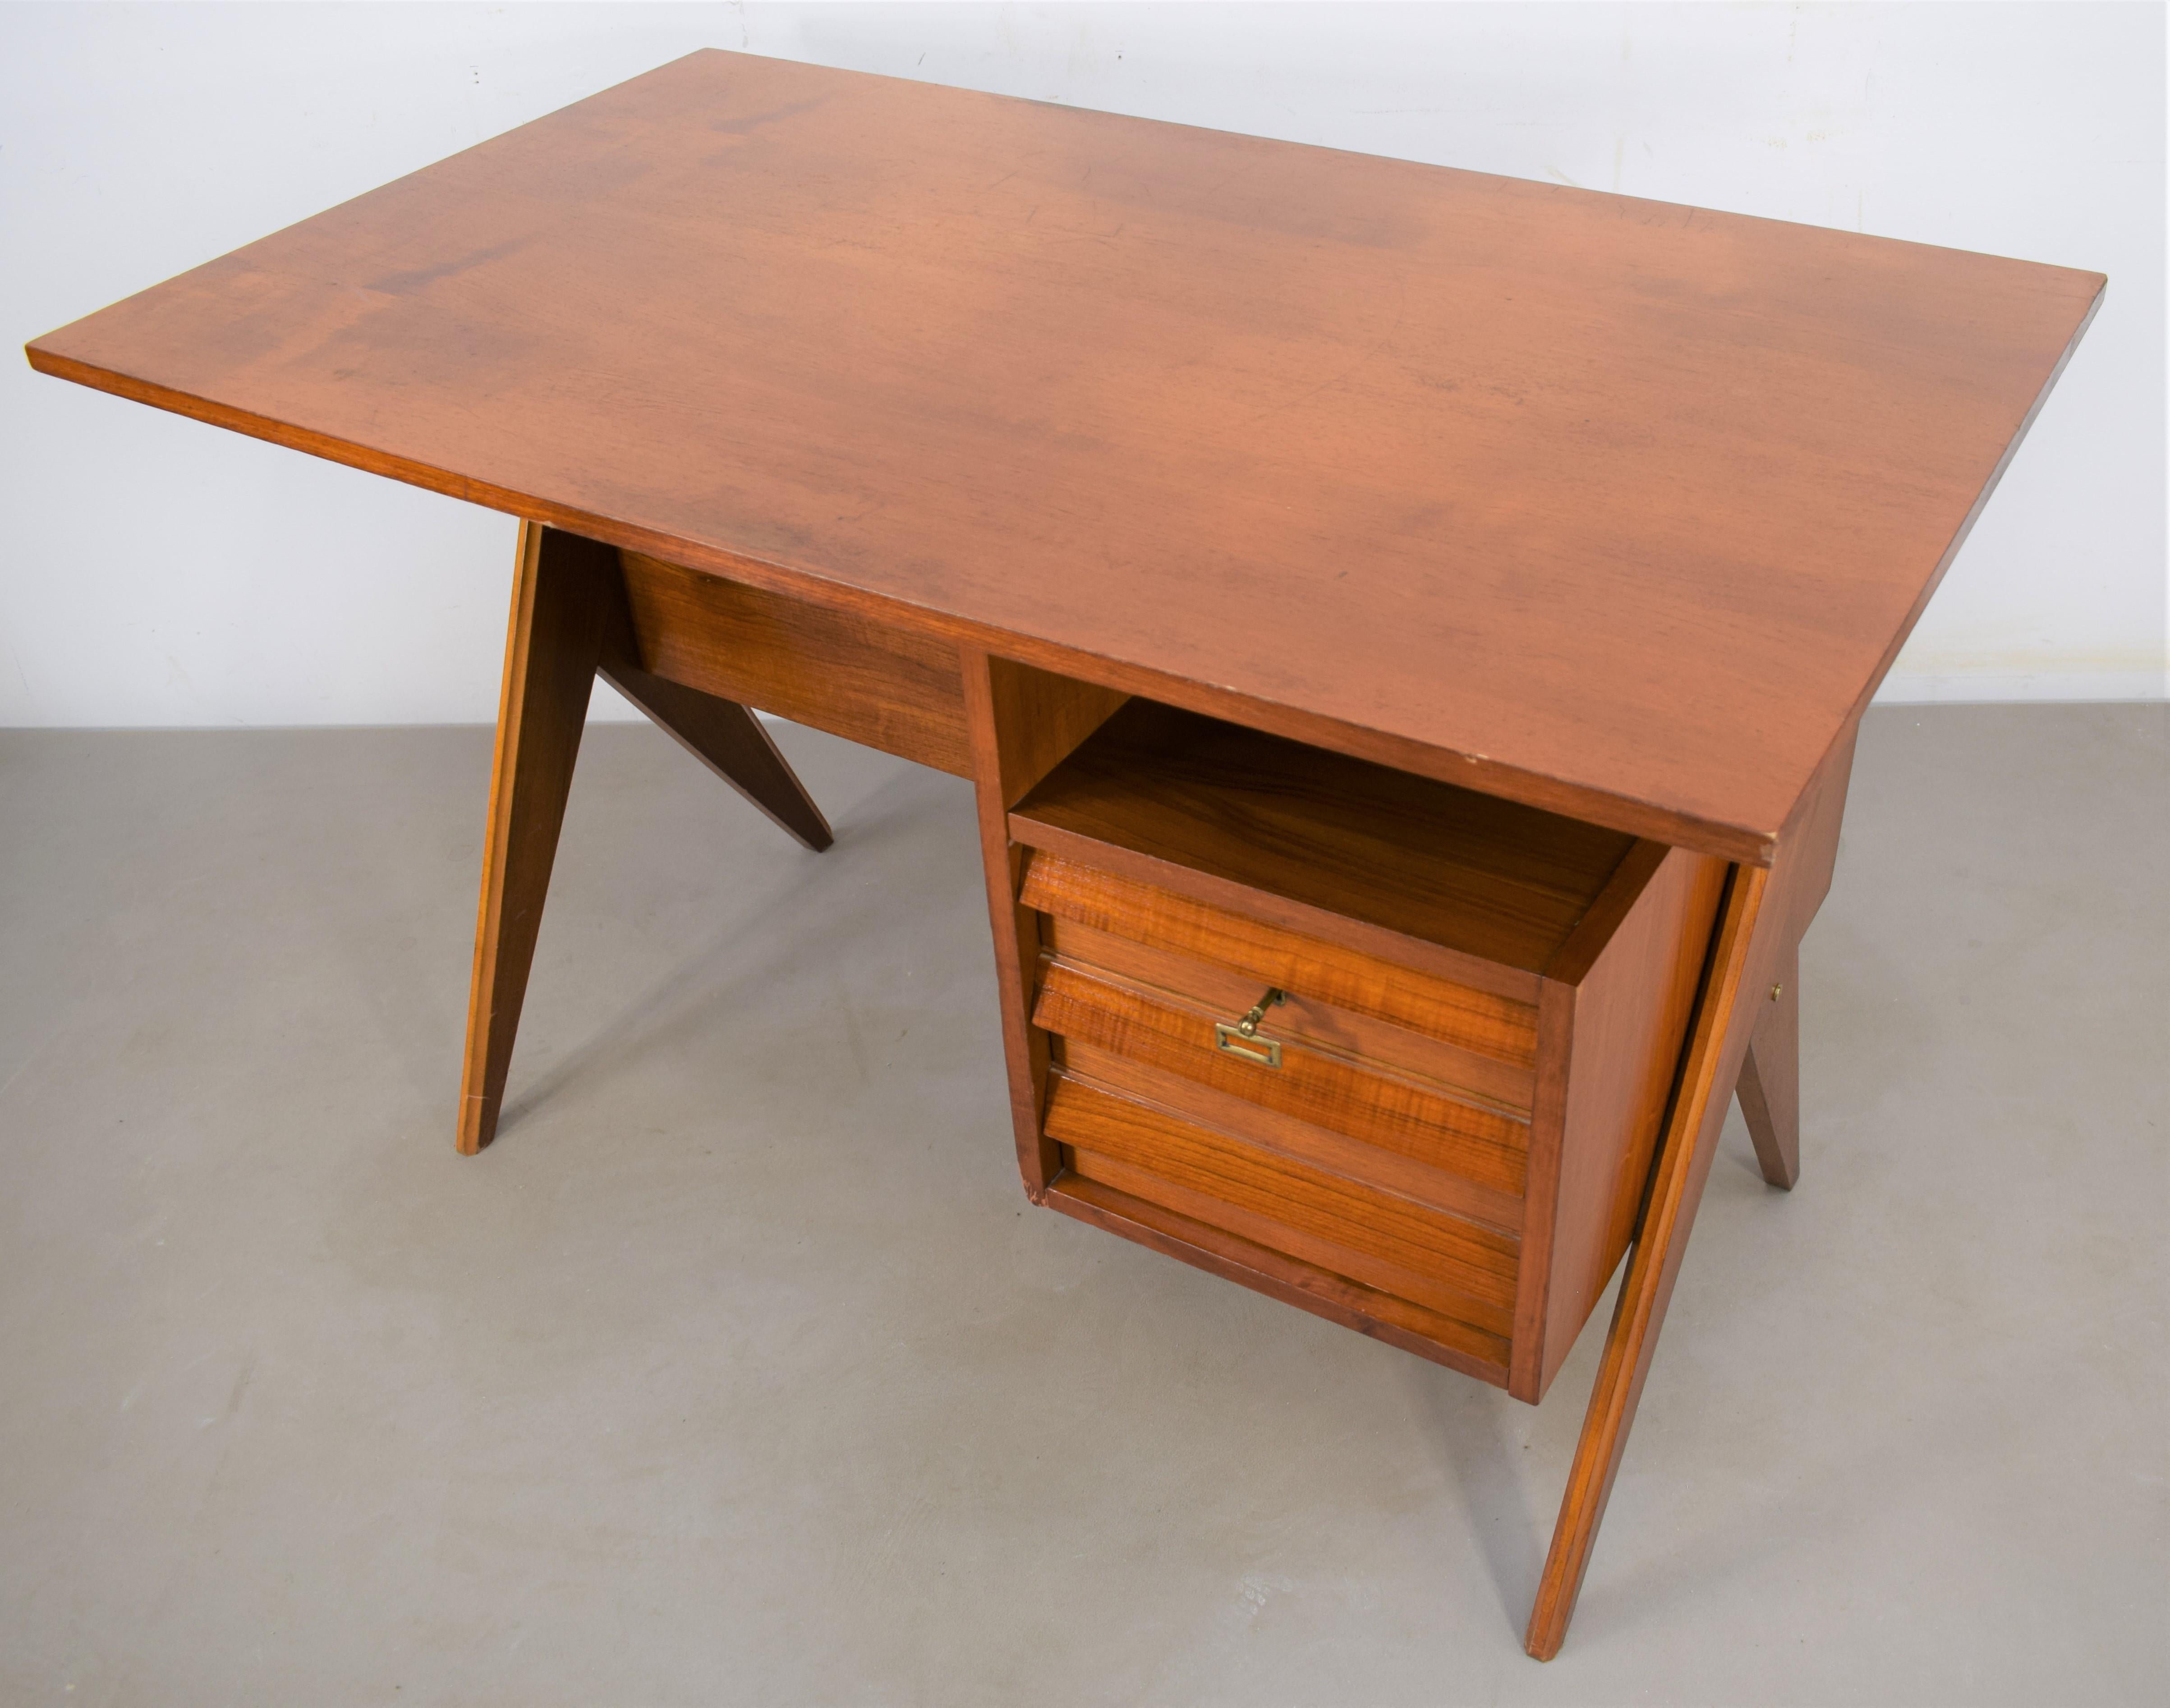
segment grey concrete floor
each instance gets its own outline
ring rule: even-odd
[[[1517,1642],[1593,1371],[1604,1311],[1539,1409],[1025,1204],[1015,1179],[969,792],[961,783],[797,729],[781,736],[841,833],[830,855],[804,855],[648,729],[597,726],[584,753],[499,1144],[478,1161],[450,1148],[490,737],[483,729],[0,736],[0,1700],[106,1704],[2161,1703],[2170,1689],[2165,1502],[2166,718],[2162,707],[1879,710],[1868,719],[1835,890],[1804,952],[1804,1179],[1791,1197],[1763,1187],[1734,1115],[1565,1653],[1540,1668]]]

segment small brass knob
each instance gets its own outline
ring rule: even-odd
[[[1214,1023],[1216,1049],[1269,1069],[1278,1070],[1281,1067],[1282,1050],[1280,1041],[1259,1035],[1259,1027],[1267,1009],[1285,1001],[1285,993],[1279,987],[1270,987],[1242,1018],[1232,1024],[1223,1021]]]
[[[1237,1022],[1237,1031],[1244,1038],[1254,1037],[1267,1008],[1285,1002],[1285,992],[1278,987],[1269,987],[1253,1006]]]

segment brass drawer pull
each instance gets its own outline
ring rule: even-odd
[[[1281,1065],[1282,1046],[1280,1041],[1259,1035],[1258,1028],[1266,1010],[1285,1001],[1285,992],[1278,987],[1269,987],[1242,1019],[1235,1023],[1216,1022],[1215,1027],[1216,1049],[1277,1070]]]

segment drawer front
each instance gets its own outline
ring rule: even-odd
[[[1063,1145],[1066,1166],[1084,1178],[1422,1308],[1430,1337],[1483,1363],[1505,1365],[1511,1331],[1520,1243],[1513,1236],[1366,1188],[1183,1120],[1170,1113],[1061,1074],[1054,1082],[1048,1110],[1048,1132]]]
[[[1235,1020],[1241,1011],[1194,1000],[1189,994],[1144,985],[1061,958],[1043,958],[1032,1023],[1053,1036],[1058,1060],[1068,1040],[1226,1093],[1237,1109],[1248,1104],[1351,1138],[1473,1182],[1493,1193],[1520,1198],[1526,1185],[1529,1129],[1526,1120],[1497,1106],[1478,1103],[1445,1084],[1378,1061],[1331,1052],[1279,1033],[1271,1010],[1262,1029],[1280,1040],[1279,1066],[1269,1067],[1223,1049],[1216,1026]],[[1271,1143],[1266,1133],[1244,1130],[1242,1136]]]
[[[1056,920],[1058,935],[1065,923],[1241,975],[1259,990],[1269,985],[1350,1015],[1381,1022],[1518,1070],[1524,1108],[1537,1056],[1537,1011],[1532,1004],[1384,961],[1362,952],[1297,933],[1040,851],[1032,854],[1020,895],[1024,905]]]
[[[1535,1076],[1531,1070],[1376,1017],[1324,1001],[1298,988],[1281,987],[1285,994],[1259,1024],[1261,1031],[1314,1052],[1376,1063],[1387,1070],[1448,1086],[1462,1099],[1526,1119],[1532,1104]],[[1126,984],[1169,992],[1234,1020],[1260,999],[1266,985],[1258,975],[1159,948],[1050,914],[1040,920],[1042,952],[1056,959]]]

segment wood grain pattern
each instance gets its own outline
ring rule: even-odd
[[[2100,298],[2099,275],[709,51],[687,57],[376,190],[35,341],[40,370],[755,585],[1727,857],[1765,862],[1835,738],[1869,699]]]
[[[1366,1188],[1060,1075],[1050,1088],[1049,1130],[1069,1148],[1071,1164],[1082,1174],[1440,1311],[1503,1337],[1510,1332],[1518,1242],[1506,1235]]]
[[[526,522],[520,534],[494,755],[456,1144],[462,1154],[477,1154],[494,1135],[564,814],[595,675],[616,611],[616,556],[606,547]]]
[[[1243,1135],[1245,1140],[1341,1177],[1511,1234],[1521,1234],[1525,1202],[1516,1195],[1479,1185],[1465,1176],[1287,1114],[1236,1094],[1130,1056],[1120,1055],[1073,1037],[1060,1040],[1062,1070],[1068,1077],[1099,1085],[1136,1102],[1152,1104],[1190,1124]]]
[[[997,756],[1000,804],[1006,813],[1123,707],[1128,697],[1118,691],[1057,675],[995,655],[986,659],[992,726],[1002,734]]]
[[[1013,1118],[1021,1175],[1029,1198],[1039,1204],[1061,1166],[1056,1145],[1043,1129],[1050,1059],[1046,1036],[1031,1023],[1032,979],[1040,954],[1039,915],[1018,899],[1025,852],[1009,841],[1008,809],[1122,703],[1122,696],[965,648],[958,657],[994,944]]]
[[[1307,935],[1040,850],[1026,863],[1022,893],[1027,905],[1100,931],[1230,969],[1263,985],[1299,990],[1342,1008],[1433,1036],[1522,1069],[1535,1065],[1537,1019],[1532,1002],[1398,965],[1323,937]],[[1535,979],[1515,984],[1533,1001]]]
[[[943,639],[627,552],[620,555],[642,665],[657,676],[959,776],[973,775],[956,646]]]
[[[1074,1173],[1066,1173],[1051,1186],[1045,1199],[1049,1207],[1398,1348],[1499,1386],[1505,1380],[1505,1344],[1499,1339],[1451,1317]]]
[[[1579,985],[1671,852],[1666,846],[1645,840],[1633,843],[1543,970],[1547,979],[1569,985]]]
[[[1040,953],[1036,915],[1017,899],[1024,855],[1009,840],[1003,779],[1020,742],[1010,726],[998,721],[999,697],[994,681],[997,660],[969,648],[959,652],[960,677],[974,773],[975,814],[988,899],[1014,1139],[1023,1185],[1030,1201],[1038,1204],[1062,1168],[1058,1145],[1044,1132],[1043,1119],[1050,1063],[1048,1039],[1030,1021],[1034,993],[1030,981]]]
[[[1523,1188],[1528,1129],[1516,1120],[1371,1068],[1287,1046],[1279,1070],[1269,1070],[1216,1049],[1212,1016],[1055,962],[1042,983],[1032,1016],[1034,1027],[1198,1081],[1245,1100],[1457,1173],[1494,1190],[1518,1195]]]
[[[1215,874],[1012,813],[1009,831],[1018,843],[1074,865],[1102,870],[1143,887],[1181,896],[1225,914],[1241,914],[1298,937],[1335,942],[1360,954],[1531,1007],[1542,982],[1537,976],[1355,919],[1272,891],[1251,889]]]
[[[1451,1086],[1458,1095],[1526,1120],[1530,1111],[1534,1076],[1528,1069],[1392,1022],[1325,1002],[1291,986],[1274,986],[1284,991],[1283,1000],[1272,1009],[1264,1025],[1271,1034],[1315,1050],[1372,1061]],[[1050,955],[1125,982],[1172,992],[1234,1022],[1244,1014],[1272,981],[1098,931],[1055,915],[1042,915],[1039,928],[1044,958]]]
[[[1013,820],[1066,833],[1508,968],[1540,974],[1598,898],[1633,843],[1619,833],[1146,701],[1132,701],[1014,809]]]
[[[1159,1153],[1150,1167],[1136,1159],[1066,1145],[1063,1155],[1071,1172],[1397,1297],[1409,1300],[1497,1338],[1505,1338],[1511,1324],[1510,1308],[1471,1294],[1432,1273],[1442,1266],[1438,1254],[1404,1245],[1362,1216],[1324,1214],[1298,1183],[1269,1173],[1258,1180],[1226,1177],[1208,1166],[1220,1157],[1211,1147],[1202,1145]],[[1054,1085],[1058,1105],[1069,1082],[1058,1077]]]

